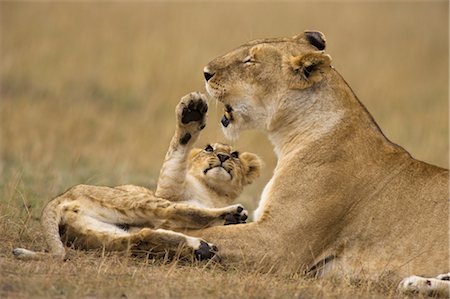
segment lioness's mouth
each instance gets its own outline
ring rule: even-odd
[[[224,127],[228,127],[229,123],[230,125],[230,121],[225,114],[224,116],[223,114],[222,120],[221,118],[221,123]]]
[[[229,127],[228,126],[234,118],[232,113],[233,109],[229,104],[226,104],[224,109],[225,111],[223,116],[221,120],[221,124],[225,127]]]

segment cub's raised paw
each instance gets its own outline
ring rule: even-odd
[[[206,97],[202,94],[198,92],[193,92],[183,97],[177,107],[178,120],[184,125],[195,123],[197,124],[197,129],[202,130],[205,126],[208,108]]]
[[[236,205],[236,207],[234,211],[225,215],[225,221],[224,225],[229,225],[245,223],[248,217],[248,212],[244,208],[242,205]]]
[[[208,243],[204,241],[200,241],[200,243],[198,247],[194,252],[195,257],[199,260],[216,259],[218,259],[218,249],[215,245],[209,244]]]

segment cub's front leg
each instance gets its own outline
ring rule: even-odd
[[[176,108],[176,128],[166,155],[165,160],[161,169],[156,191],[155,196],[173,201],[179,201],[184,200],[185,183],[188,164],[188,155],[199,135],[201,130],[205,128],[206,124],[208,105],[204,95],[197,92],[193,92],[183,97]]]
[[[165,211],[165,215],[162,215],[166,220],[163,226],[165,228],[180,230],[185,229],[199,229],[213,226],[237,224],[245,223],[248,216],[248,213],[241,204],[237,204],[222,208],[201,208],[187,204],[180,204],[173,204],[169,209]]]

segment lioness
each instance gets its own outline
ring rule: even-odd
[[[195,254],[199,259],[212,258],[218,249],[213,245],[207,243],[201,239],[188,236],[171,230],[200,228],[217,225],[244,223],[247,217],[247,213],[240,204],[228,206],[242,191],[243,187],[259,176],[262,162],[258,156],[250,153],[240,154],[229,146],[218,143],[206,146],[205,150],[192,148],[205,124],[207,115],[207,103],[202,95],[193,93],[182,98],[176,109],[177,125],[160,174],[155,194],[146,188],[130,185],[121,186],[113,188],[83,185],[77,185],[49,202],[44,209],[41,219],[45,237],[50,249],[50,253],[36,252],[21,248],[14,249],[13,254],[20,259],[65,258],[64,243],[68,243],[77,248],[86,249],[104,248],[109,251],[144,251],[173,253],[182,248],[182,254]]]
[[[318,31],[307,31],[292,38],[276,38],[251,41],[228,53],[211,61],[204,69],[207,90],[210,95],[225,105],[225,112],[221,121],[225,135],[236,139],[242,129],[256,129],[264,131],[273,144],[278,160],[273,176],[264,189],[255,217],[255,223],[231,227],[213,227],[195,233],[218,246],[225,261],[236,261],[251,266],[291,272],[304,271],[315,274],[344,273],[353,276],[372,278],[387,274],[396,279],[413,274],[432,276],[449,271],[449,217],[448,170],[416,160],[405,150],[387,139],[369,113],[337,71],[331,65],[331,57],[324,53],[325,37]]]

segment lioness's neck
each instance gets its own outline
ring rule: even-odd
[[[325,88],[328,84],[325,80],[318,84],[321,86],[313,86],[308,91],[298,90],[289,90],[284,93],[273,113],[268,129],[269,137],[274,146],[276,155],[280,158],[296,150],[306,147],[321,138],[332,133],[342,120],[345,115],[345,111],[338,101],[326,100],[333,97],[333,92],[332,88]]]
[[[338,73],[333,69],[325,77],[322,82],[306,91],[298,90],[290,90],[285,93],[279,104],[275,109],[267,129],[269,137],[274,146],[276,155],[279,159],[291,153],[295,150],[296,152],[305,148],[321,139],[337,134],[340,128],[347,126],[364,128],[368,132],[375,138],[379,138],[384,142],[390,143],[382,133],[372,117],[356,97],[351,89]]]

